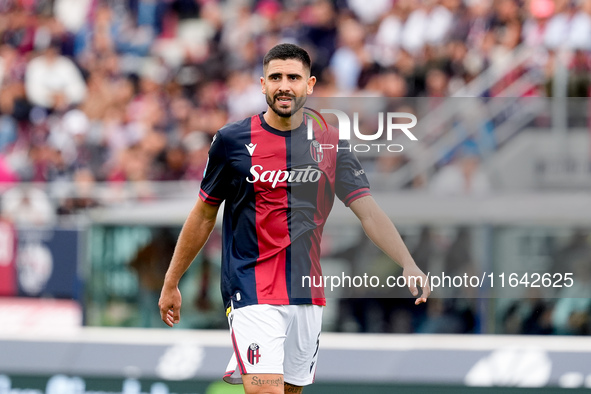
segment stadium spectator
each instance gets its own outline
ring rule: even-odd
[[[204,174],[210,142],[209,136],[202,132],[194,131],[187,135],[182,142],[187,152],[187,166],[182,179],[201,181]]]
[[[293,27],[297,30],[296,36],[311,54],[317,60],[313,66],[313,74],[320,76],[324,74],[337,47],[337,37],[338,13],[332,1],[328,0],[319,0],[310,5],[308,9],[298,15],[298,10],[293,10],[289,12],[300,22]]]
[[[4,216],[17,225],[28,226],[47,226],[55,223],[56,218],[55,213],[56,210],[45,191],[35,187],[30,186],[20,187],[16,186],[5,192],[2,196],[2,204]]]
[[[338,38],[339,46],[331,58],[330,67],[335,77],[336,84],[339,89],[352,95],[359,87],[359,80],[364,69],[368,66],[371,61],[370,55],[365,45],[365,35],[364,28],[359,22],[352,18],[347,18],[339,24],[338,31]]]
[[[45,108],[59,110],[65,110],[71,105],[79,103],[84,99],[86,92],[86,85],[79,70],[71,60],[59,54],[60,43],[53,41],[43,50],[42,54],[30,61],[27,66],[25,78],[25,82],[27,97],[32,104]]]
[[[6,148],[6,145],[15,141],[18,133],[18,121],[23,121],[27,119],[29,114],[30,106],[25,94],[24,77],[25,71],[27,64],[25,56],[19,53],[17,49],[7,43],[0,46],[0,113],[3,114],[0,123],[0,149]]]
[[[450,300],[446,299],[436,299],[436,302],[427,304],[427,312],[424,320],[415,331],[419,333],[440,334],[457,334],[465,332],[463,328],[464,324],[464,320],[450,308]]]
[[[18,182],[19,179],[17,174],[13,172],[6,160],[5,156],[0,154],[0,184],[10,184]]]
[[[73,185],[72,190],[66,190],[67,195],[58,202],[57,213],[60,215],[70,215],[79,213],[84,210],[96,207],[100,205],[97,198],[96,180],[94,174],[89,168],[82,167],[75,170],[72,176]]]
[[[564,287],[560,289],[556,303],[552,312],[552,322],[555,329],[558,334],[574,335],[587,335],[591,334],[591,322],[590,318],[591,306],[591,249],[588,245],[581,248],[571,255],[570,261],[565,261],[568,270],[572,273],[572,277],[576,279],[571,287]]]
[[[138,299],[141,327],[156,327],[159,320],[157,305],[160,290],[162,286],[164,275],[168,267],[170,255],[174,252],[175,238],[169,229],[163,228],[153,230],[152,239],[144,246],[140,248],[128,264],[130,265],[137,275],[139,284],[139,290]]]
[[[227,82],[227,93],[228,99],[227,103],[229,120],[233,121],[241,119],[253,113],[257,113],[265,109],[260,99],[260,85],[254,82],[251,74],[247,72],[237,70],[229,75]]]
[[[460,157],[454,162],[443,167],[433,178],[429,186],[431,192],[437,195],[444,196],[487,196],[491,191],[491,183],[486,173],[482,170],[479,157],[472,153],[468,153]]]
[[[92,0],[55,0],[53,3],[53,12],[57,21],[59,21],[67,31],[74,33],[78,32],[84,25],[92,5]]]

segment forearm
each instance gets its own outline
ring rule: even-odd
[[[199,202],[192,210],[184,224],[180,234],[172,257],[171,262],[166,274],[164,285],[176,287],[180,279],[189,267],[196,256],[205,244],[215,225],[215,215],[211,216],[204,213],[200,206],[204,202]]]
[[[367,196],[357,199],[351,203],[350,207],[360,220],[364,230],[370,239],[393,260],[401,266],[404,270],[403,274],[407,279],[407,284],[411,293],[415,296],[420,297],[415,300],[415,305],[425,302],[431,293],[427,277],[416,264],[396,228],[392,222],[371,196]],[[422,292],[419,296],[417,285],[421,287]]]
[[[356,204],[365,204],[367,209],[356,210],[364,231],[367,235],[374,243],[378,247],[393,260],[403,268],[409,268],[416,265],[412,257],[394,224],[381,208],[380,209],[372,198],[365,198],[355,202]]]

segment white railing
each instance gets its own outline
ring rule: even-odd
[[[418,176],[422,176],[427,180],[435,173],[437,165],[454,149],[470,138],[478,139],[479,127],[466,127],[456,119],[477,116],[471,120],[483,122],[495,120],[494,141],[497,147],[503,144],[532,121],[537,116],[543,113],[545,106],[542,99],[534,100],[524,97],[527,93],[540,84],[542,76],[538,68],[527,69],[533,52],[532,48],[520,46],[507,56],[512,60],[503,62],[503,66],[493,65],[473,81],[459,90],[420,120],[422,130],[427,130],[432,133],[426,138],[429,142],[404,150],[410,161],[392,174],[375,175],[381,185],[391,188],[400,188],[410,183]],[[523,67],[527,68],[521,76],[492,98],[482,98],[485,94],[506,76]],[[493,152],[489,151],[480,152],[485,159]],[[465,97],[472,97],[469,103]],[[464,128],[460,133],[458,128]],[[435,134],[431,130],[438,130]]]

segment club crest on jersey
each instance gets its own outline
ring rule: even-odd
[[[248,361],[251,365],[253,365],[257,364],[260,360],[261,356],[260,352],[260,348],[258,344],[256,343],[251,343],[249,346],[247,353],[247,357]]]
[[[313,160],[318,163],[322,161],[323,159],[323,155],[324,155],[321,144],[316,140],[313,140],[310,145],[310,153]]]

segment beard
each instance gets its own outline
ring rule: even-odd
[[[306,101],[306,97],[297,97],[293,95],[281,94],[277,94],[274,96],[266,95],[266,100],[269,107],[279,116],[283,118],[288,118],[301,109],[304,105]],[[290,108],[281,108],[278,103],[277,98],[280,96],[291,97],[291,104]]]

